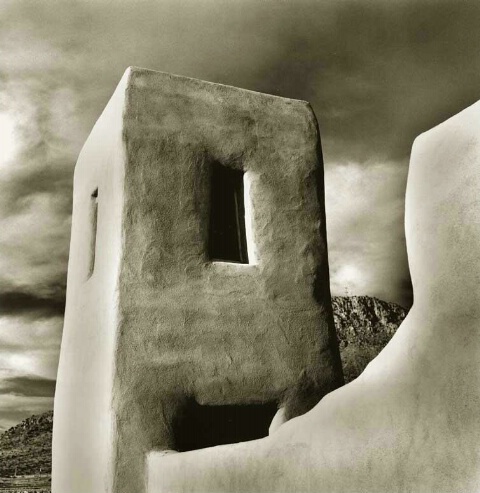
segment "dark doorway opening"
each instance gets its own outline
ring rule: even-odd
[[[174,425],[174,432],[176,448],[179,452],[194,450],[220,445],[252,440],[262,438],[268,435],[268,429],[277,410],[277,404],[273,402],[264,404],[241,405],[201,406],[195,401],[191,401],[186,406]]]
[[[248,258],[245,225],[244,191],[243,180],[244,175],[243,171],[233,169],[214,163],[211,170],[211,190],[210,213],[209,243],[208,247],[210,259],[215,261],[234,262],[248,264]]]

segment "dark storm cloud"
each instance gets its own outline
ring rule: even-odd
[[[364,161],[376,156],[383,159],[405,158],[415,136],[478,98],[480,60],[475,48],[479,41],[480,4],[475,1],[330,1],[261,2],[254,1],[230,2],[221,1],[199,2],[102,2],[18,2],[11,15],[43,40],[48,40],[63,58],[64,67],[54,67],[53,73],[62,73],[62,81],[87,97],[85,110],[94,118],[94,105],[104,102],[126,67],[132,64],[199,77],[286,96],[310,100],[317,111],[328,146],[328,156]],[[50,75],[45,78],[53,85],[59,82]]]
[[[476,1],[345,1],[231,2],[216,0],[203,2],[185,1],[62,2],[13,1],[3,19],[6,45],[11,52],[3,71],[5,83],[18,84],[17,91],[25,100],[23,111],[30,117],[20,136],[23,141],[21,158],[25,166],[10,177],[5,210],[29,203],[29,197],[42,192],[55,196],[57,212],[69,216],[73,165],[80,146],[126,67],[133,64],[310,101],[319,118],[327,167],[340,162],[372,163],[395,162],[404,167],[414,137],[480,97],[480,58],[476,49],[480,42],[480,3]],[[67,90],[65,102],[71,105],[69,115],[63,115],[57,95]],[[65,276],[66,260],[63,254],[63,270],[57,276]],[[398,272],[399,284],[405,273]]]
[[[479,41],[480,4],[476,1],[355,1],[227,2],[218,0],[207,2],[67,2],[14,2],[7,25],[15,25],[45,42],[47,54],[62,57],[57,65],[45,56],[45,63],[50,70],[41,76],[49,90],[60,84],[69,85],[83,100],[82,114],[92,121],[97,115],[125,68],[132,64],[204,78],[286,96],[311,100],[316,109],[329,145],[331,159],[339,156],[360,161],[371,160],[373,156],[389,159],[405,157],[415,136],[478,98],[480,60],[475,48]]]
[[[55,380],[48,379],[29,376],[23,376],[21,377],[15,377],[2,379],[0,382],[0,394],[9,394],[17,396],[30,397],[53,397],[55,392]]]
[[[39,317],[63,316],[64,312],[65,304],[64,298],[53,297],[49,298],[40,297],[28,292],[14,291],[0,292],[0,316],[11,315],[25,315],[30,314],[30,316]]]
[[[302,4],[303,8],[297,8],[291,3],[287,6],[288,16],[278,25],[280,32],[277,54],[265,64],[255,87],[266,91],[310,100],[317,112],[325,141],[327,159],[343,159],[361,161],[402,159],[407,157],[414,137],[475,101],[480,95],[480,57],[475,47],[479,45],[480,3],[475,1],[414,1],[364,1],[314,2]]]

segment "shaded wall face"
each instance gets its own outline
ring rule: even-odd
[[[324,304],[314,299],[315,279],[327,277],[326,243],[321,234],[323,217],[317,194],[319,161],[317,132],[314,118],[305,104],[192,81],[184,82],[147,74],[136,74],[130,89],[125,127],[127,151],[124,264],[121,281],[121,306],[123,323],[119,350],[130,354],[118,358],[121,365],[141,370],[126,388],[138,386],[143,370],[159,375],[159,396],[170,392],[190,395],[202,404],[227,404],[281,399],[282,393],[299,380],[302,371],[329,384],[336,379],[328,355],[320,357],[320,352],[332,344],[328,324],[328,299]],[[209,253],[209,230],[211,215],[212,171],[216,165],[244,172],[250,185],[246,204],[255,252],[250,258],[256,264],[239,264],[211,261]]]
[[[290,415],[307,411],[322,395],[341,383],[341,368],[334,336],[328,287],[328,269],[322,196],[323,190],[319,185],[322,169],[316,120],[307,104],[177,77],[139,71],[132,74],[124,122],[124,135],[127,152],[125,184],[123,261],[120,282],[120,326],[116,360],[115,404],[118,430],[117,485],[127,491],[143,473],[143,465],[131,458],[156,448],[182,448],[177,417],[187,415],[195,406],[252,405],[265,403],[273,409],[286,400]],[[212,249],[212,228],[218,204],[212,184],[229,194],[239,190],[221,178],[243,175],[244,223],[248,259],[221,259]],[[240,222],[227,212],[237,230]],[[133,461],[138,468],[137,475],[131,473]]]

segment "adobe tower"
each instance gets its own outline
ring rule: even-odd
[[[288,418],[302,414],[343,381],[331,309],[325,224],[322,157],[316,118],[307,102],[291,100],[148,70],[132,68],[127,71],[83,147],[75,170],[73,217],[65,321],[57,383],[53,444],[53,493],[143,493],[146,488],[146,454],[155,450],[172,449],[183,451],[264,437],[278,406]]]

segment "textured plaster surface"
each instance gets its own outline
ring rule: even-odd
[[[88,140],[77,166],[75,181],[76,213],[73,220],[66,321],[59,375],[60,389],[55,405],[56,432],[54,449],[54,493],[113,491],[120,493],[143,492],[146,487],[146,456],[149,451],[175,448],[174,420],[192,400],[202,405],[237,405],[276,402],[288,418],[304,413],[326,394],[343,382],[331,311],[325,227],[322,156],[316,119],[307,102],[290,100],[142,69],[130,69]],[[247,186],[246,204],[251,265],[210,261],[208,254],[208,233],[210,206],[210,174],[213,163],[245,171]],[[81,279],[80,264],[84,265],[86,210],[79,209],[98,185],[98,236],[94,272],[89,280]],[[78,433],[68,437],[76,423],[65,413],[74,408],[85,415]],[[92,455],[84,463],[73,464],[73,457],[86,447]],[[88,475],[88,479],[74,483],[74,476]],[[115,158],[105,153],[111,144]]]
[[[329,394],[311,411],[282,425],[269,437],[261,440],[165,456],[152,452],[148,458],[149,492],[323,492],[327,493],[394,492],[478,492],[480,488],[480,389],[479,385],[480,359],[479,317],[480,313],[480,192],[480,102],[416,139],[412,151],[406,197],[406,231],[408,252],[415,297],[414,306],[392,340],[357,380]]]

